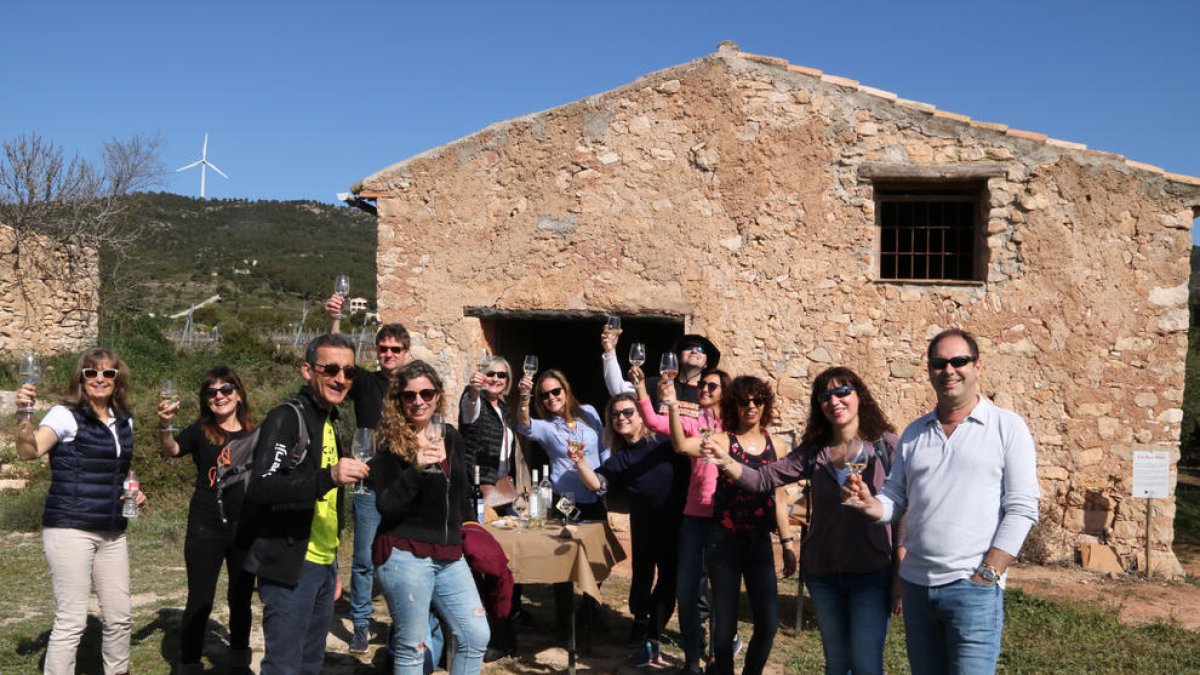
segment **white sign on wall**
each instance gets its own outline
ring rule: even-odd
[[[1170,475],[1171,451],[1133,451],[1133,469],[1132,496],[1138,498],[1170,498]]]

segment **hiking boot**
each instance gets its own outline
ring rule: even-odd
[[[353,634],[349,644],[349,652],[357,654],[366,653],[369,648],[369,625],[362,625],[360,626],[355,626]]]
[[[628,660],[632,666],[641,668],[662,665],[662,659],[659,644],[648,639],[645,643],[631,654]]]

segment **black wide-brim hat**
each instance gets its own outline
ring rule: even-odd
[[[720,350],[709,340],[701,335],[691,334],[685,334],[676,340],[671,347],[671,351],[678,354],[682,345],[689,343],[698,343],[703,345],[707,357],[706,368],[717,368],[719,364],[721,355]]]

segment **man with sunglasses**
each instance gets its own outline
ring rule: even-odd
[[[980,394],[978,379],[982,370],[976,339],[962,329],[949,329],[936,335],[928,346],[929,378],[937,398],[936,409],[906,427],[895,455],[895,465],[877,498],[857,476],[848,479],[842,491],[847,504],[882,522],[891,522],[906,512],[906,555],[900,567],[908,658],[914,673],[994,673],[999,655],[1003,622],[1003,589],[1006,571],[1038,517],[1039,492],[1034,442],[1025,422],[1017,413],[997,407]]]
[[[671,351],[677,353],[679,372],[673,382],[680,415],[687,417],[699,417],[701,412],[699,401],[702,375],[706,368],[718,368],[721,355],[717,347],[705,337],[694,334],[685,334],[672,344]],[[608,330],[607,325],[602,333],[602,363],[605,383],[610,395],[615,396],[620,393],[633,393],[637,390],[634,384],[624,379],[615,351],[616,345],[621,331]],[[669,411],[658,399],[659,378],[649,378],[645,383],[655,409],[664,415]]]
[[[381,517],[376,507],[376,499],[372,483],[368,478],[365,492],[352,494],[355,515],[354,528],[354,545],[351,568],[350,601],[350,616],[353,628],[349,648],[350,653],[366,653],[369,649],[369,627],[373,609],[372,596],[374,581],[374,566],[371,559],[371,548]],[[389,323],[381,326],[374,338],[379,369],[375,372],[360,374],[351,385],[348,396],[353,403],[357,428],[376,429],[382,414],[383,401],[393,374],[402,367],[412,361],[410,334],[401,323]],[[330,333],[339,333],[341,312],[345,299],[335,293],[328,298],[324,308],[330,319]]]
[[[302,448],[295,410],[286,403],[270,411],[260,428],[238,541],[247,551],[245,569],[258,577],[262,604],[265,652],[260,671],[263,675],[322,672],[326,639],[332,617],[336,570],[336,550],[339,543],[341,487],[352,484],[368,476],[368,466],[346,454],[335,434],[337,407],[344,399],[357,375],[353,342],[339,334],[324,334],[310,341],[300,372],[306,383],[292,402],[299,408],[310,441]]]

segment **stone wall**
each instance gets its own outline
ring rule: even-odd
[[[15,359],[19,354],[32,351],[43,355],[82,349],[94,345],[98,335],[99,279],[98,255],[94,251],[68,256],[68,249],[38,235],[26,234],[17,253],[16,234],[12,228],[0,224],[0,351],[0,358]]]
[[[946,327],[963,326],[981,337],[984,388],[997,403],[1025,415],[1038,442],[1043,519],[1025,552],[1041,560],[1069,559],[1079,544],[1107,542],[1130,564],[1138,550],[1145,503],[1130,498],[1131,449],[1178,449],[1188,318],[1189,229],[1200,194],[1200,182],[1043,136],[974,120],[771,58],[743,54],[727,44],[711,56],[644,77],[633,84],[568,105],[500,124],[381,171],[362,182],[359,195],[378,199],[378,292],[384,320],[405,320],[419,345],[453,373],[463,372],[461,359],[482,338],[478,321],[463,316],[463,307],[639,312],[681,315],[689,331],[705,333],[724,349],[723,368],[768,376],[782,397],[782,431],[803,426],[811,378],[830,365],[848,364],[866,379],[898,427],[933,405],[922,358],[928,338]],[[934,284],[880,282],[872,178],[907,172],[980,177],[987,184],[986,282]],[[1174,503],[1160,500],[1154,518],[1156,553],[1164,566],[1178,567],[1170,550]]]

